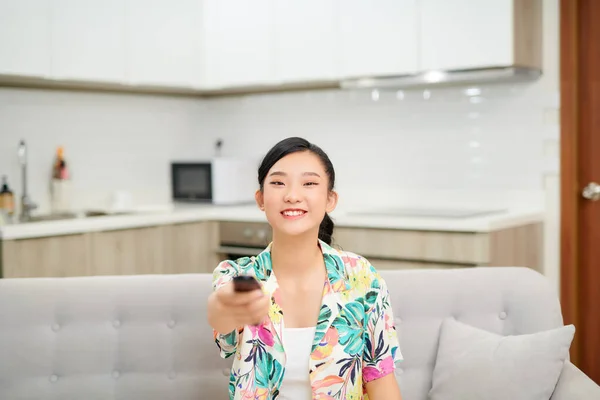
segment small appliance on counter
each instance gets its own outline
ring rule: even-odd
[[[187,202],[208,203],[218,205],[227,205],[250,204],[254,202],[254,195],[258,185],[256,181],[256,172],[258,165],[256,160],[242,158],[216,157],[210,160],[186,161],[171,161],[171,178],[172,198],[174,202]]]

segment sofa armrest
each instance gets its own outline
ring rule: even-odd
[[[600,387],[596,383],[570,362],[566,361],[551,400],[569,400],[573,399],[584,400],[591,400],[600,399]]]

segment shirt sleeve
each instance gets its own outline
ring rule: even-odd
[[[368,310],[365,342],[363,358],[363,382],[366,383],[380,378],[394,372],[396,367],[395,363],[403,360],[399,344],[389,292],[386,283],[380,275],[376,273],[376,277],[371,286],[371,294],[374,290],[378,291],[377,296],[369,311]],[[367,294],[367,303],[369,298],[369,294]]]
[[[227,358],[236,353],[239,337],[243,331],[243,327],[224,334],[217,332],[213,327],[213,335],[221,356],[223,358]],[[219,263],[213,272],[213,292],[219,289],[224,285],[232,280],[237,275],[239,270],[235,262],[227,260]]]

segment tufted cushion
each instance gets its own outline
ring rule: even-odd
[[[104,276],[72,278],[0,279],[0,391],[3,400],[24,399],[148,400],[227,399],[228,370],[232,359],[222,360],[214,344],[210,327],[206,324],[206,299],[211,290],[211,274],[147,275],[123,277]],[[381,271],[390,289],[404,361],[398,365],[397,376],[405,399],[425,400],[430,389],[441,324],[444,318],[454,316],[457,320],[503,335],[535,332],[561,326],[562,322],[558,300],[545,279],[539,273],[523,268],[485,268],[470,269]]]
[[[214,399],[227,398],[227,379],[223,373],[231,362],[218,358],[212,339],[212,332],[206,322],[206,297],[211,289],[209,276],[197,275],[105,277],[49,279],[20,279],[0,281],[0,385],[1,399],[95,399],[160,400],[169,399],[196,400],[204,398],[203,393],[211,393]]]

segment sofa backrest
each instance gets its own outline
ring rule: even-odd
[[[389,287],[401,349],[404,360],[398,367],[395,373],[405,400],[426,400],[432,383],[432,376],[436,358],[441,325],[444,318],[451,318],[501,335],[526,334],[562,326],[563,321],[558,297],[545,277],[532,269],[521,267],[479,267],[464,269],[380,271]]]
[[[173,400],[227,399],[228,375],[232,360],[220,358],[212,337],[212,331],[206,322],[206,299],[211,289],[211,274],[184,274],[178,275],[105,276],[70,278],[0,279],[0,391],[3,399],[82,399]],[[381,271],[390,289],[404,361],[398,366],[397,375],[405,400],[425,400],[430,387],[441,321],[448,316],[500,334],[517,334],[534,332],[563,325],[557,297],[544,277],[528,268],[486,268],[470,269]]]

